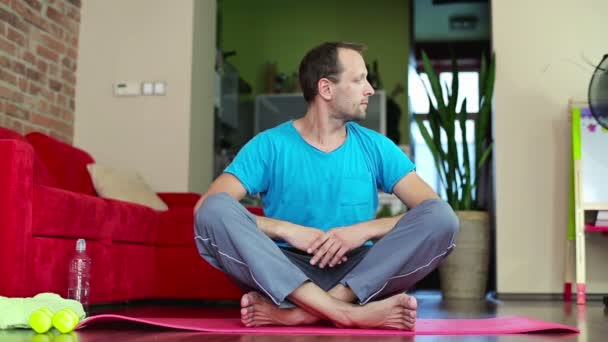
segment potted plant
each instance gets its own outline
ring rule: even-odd
[[[466,98],[457,109],[459,71],[456,59],[452,58],[452,68],[453,76],[450,88],[441,84],[438,75],[432,67],[427,54],[422,52],[423,68],[428,77],[430,86],[426,89],[430,102],[428,128],[420,117],[415,117],[423,138],[431,151],[440,180],[446,192],[447,201],[455,211],[460,221],[460,230],[455,240],[456,247],[439,268],[441,288],[444,298],[484,298],[486,290],[489,256],[490,226],[489,213],[481,206],[479,182],[480,177],[491,154],[493,144],[488,133],[495,74],[495,55],[491,57],[489,65],[483,55],[479,77],[479,112],[471,117],[466,110]],[[467,131],[466,123],[467,119],[474,121],[474,154],[470,155],[466,137]],[[458,151],[456,124],[460,126],[460,137],[462,141],[462,150]]]

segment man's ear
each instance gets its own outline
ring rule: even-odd
[[[333,95],[333,85],[331,81],[329,79],[325,78],[321,78],[317,83],[318,91],[319,96],[326,100],[331,100],[331,99]]]

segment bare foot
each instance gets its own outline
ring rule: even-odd
[[[348,313],[350,320],[352,326],[363,328],[384,328],[404,330],[414,330],[417,312],[417,302],[414,297],[403,294],[398,294],[377,302],[372,302],[360,307],[352,307],[350,313]]]
[[[294,308],[287,308],[281,309],[264,296],[257,292],[250,292],[242,296],[240,303],[241,305],[241,321],[245,326],[250,327],[266,325],[284,325],[288,326],[310,324],[317,322],[319,318],[298,307]]]

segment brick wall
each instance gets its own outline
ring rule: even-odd
[[[0,126],[13,129],[23,134],[33,131],[40,131],[70,143],[72,142],[75,105],[75,88],[81,0],[0,0]]]

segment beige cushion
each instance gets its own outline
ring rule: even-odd
[[[146,183],[139,173],[134,171],[122,170],[97,164],[88,164],[87,168],[91,177],[94,187],[100,197],[121,200],[147,206],[157,210],[165,211],[169,208]]]

